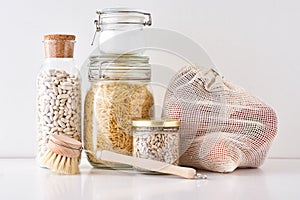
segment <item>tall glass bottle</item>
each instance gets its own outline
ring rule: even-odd
[[[44,39],[45,59],[37,79],[37,121],[38,143],[38,152],[37,156],[38,160],[47,152],[47,146],[49,138],[52,134],[66,135],[81,141],[81,81],[79,72],[73,59],[75,36],[73,35],[52,34],[50,35],[45,35]]]

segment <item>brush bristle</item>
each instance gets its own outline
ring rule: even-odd
[[[48,149],[47,151],[42,157],[40,161],[40,165],[43,167],[46,167],[50,169],[55,172],[62,174],[66,174],[70,175],[73,174],[77,174],[79,173],[79,169],[78,164],[79,166],[78,158],[71,158],[59,155],[59,154],[54,153]]]

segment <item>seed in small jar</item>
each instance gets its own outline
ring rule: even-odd
[[[57,98],[56,97],[54,93],[49,93],[48,95],[53,99]]]
[[[140,158],[156,160],[172,164],[178,164],[179,154],[179,137],[178,133],[174,132],[175,133],[169,132],[163,132],[159,131],[154,133],[152,132],[143,132],[134,134],[133,143],[134,146],[133,155]]]
[[[68,97],[68,95],[66,94],[61,94],[56,97],[59,99],[67,99]]]

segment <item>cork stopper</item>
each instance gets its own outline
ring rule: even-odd
[[[48,58],[71,58],[73,57],[75,38],[76,38],[75,35],[59,34],[47,34],[49,35],[44,35],[44,39],[45,57]]]

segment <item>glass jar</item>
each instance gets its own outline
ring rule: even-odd
[[[133,131],[133,156],[135,157],[154,160],[164,162],[169,164],[178,165],[179,155],[179,139],[180,141],[178,130],[179,130],[180,122],[176,120],[171,119],[159,120],[150,120],[141,119],[132,121]]]
[[[99,46],[100,54],[138,54],[142,53],[141,47],[145,47],[145,38],[143,34],[143,28],[146,26],[151,26],[152,22],[150,13],[143,12],[135,10],[123,8],[109,8],[96,12],[99,18],[95,20],[96,28],[96,33],[100,31],[99,38]],[[126,34],[129,30],[131,32]],[[95,36],[93,40],[94,43]]]
[[[37,120],[38,142],[38,148],[37,159],[39,160],[46,152],[48,148],[47,146],[49,138],[52,134],[61,134],[66,135],[81,141],[81,81],[79,71],[76,67],[76,64],[73,59],[73,55],[75,39],[75,35],[66,35],[54,34],[52,35],[45,35],[44,38],[45,59],[37,78]]]
[[[108,150],[127,155],[132,155],[133,142],[132,133],[132,119],[143,118],[148,119],[152,117],[154,101],[149,84],[151,75],[151,71],[148,57],[143,56],[121,55],[102,55],[100,56],[94,56],[90,57],[89,74],[89,79],[91,84],[85,98],[84,131],[84,147],[89,150],[94,151],[101,149]],[[97,159],[94,155],[87,153],[88,159],[92,166],[99,168],[130,168],[127,165],[114,163],[105,162]]]

